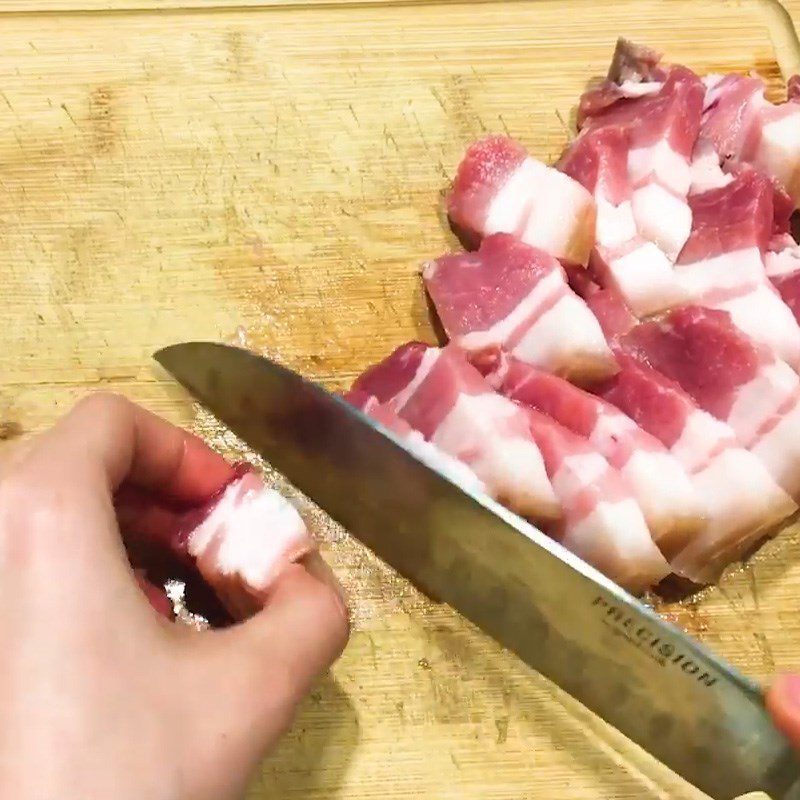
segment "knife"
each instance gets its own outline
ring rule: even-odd
[[[729,800],[747,792],[763,791],[776,800],[800,800],[800,760],[786,739],[770,722],[759,687],[556,542],[485,495],[459,487],[424,457],[407,450],[400,440],[341,399],[285,367],[240,348],[213,343],[195,342],[170,346],[156,353],[154,358],[206,408],[384,561],[434,598],[446,602],[490,636],[684,778],[716,800]]]

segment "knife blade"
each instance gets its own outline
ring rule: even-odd
[[[695,786],[717,800],[728,800],[750,791],[765,791],[775,800],[800,800],[800,760],[767,715],[760,687],[527,522],[485,496],[457,486],[424,457],[410,452],[390,433],[339,398],[283,366],[239,348],[215,343],[194,342],[170,346],[154,354],[157,361],[214,415],[385,562],[436,599],[446,602],[486,633]]]

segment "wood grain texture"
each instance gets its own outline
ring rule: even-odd
[[[0,6],[0,263],[4,315],[0,341],[0,439],[43,428],[90,388],[117,389],[182,425],[196,423],[192,403],[150,364],[153,349],[179,340],[231,338],[240,327],[250,343],[331,386],[341,385],[404,339],[432,337],[418,271],[422,260],[455,245],[440,217],[440,197],[467,142],[487,131],[510,131],[541,157],[554,158],[565,143],[574,102],[589,77],[602,74],[618,33],[645,41],[701,71],[756,68],[777,92],[781,82],[762,3],[667,0],[607,4],[554,2],[318,5],[263,8],[175,2],[60,0],[48,4],[13,1]],[[424,601],[341,535],[328,536],[327,553],[352,592],[357,625],[346,655],[303,707],[295,727],[251,788],[249,798],[484,798],[495,800],[534,798],[693,798],[699,795],[447,610]],[[791,530],[746,568],[694,603],[664,611],[753,676],[764,677],[800,663],[800,543]],[[201,426],[220,447],[230,444],[211,427]],[[786,3],[800,20],[800,0]]]

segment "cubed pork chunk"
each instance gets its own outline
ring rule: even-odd
[[[272,586],[287,565],[297,561],[315,549],[315,543],[297,509],[278,492],[266,486],[261,477],[249,468],[241,468],[230,483],[204,504],[188,508],[178,507],[131,487],[123,487],[114,501],[121,527],[156,550],[167,552],[180,563],[196,569],[232,617],[241,620],[258,611],[266,601]]]
[[[800,377],[786,364],[739,330],[726,312],[693,306],[688,306],[670,312],[658,320],[643,322],[621,338],[619,345],[626,354],[651,367],[679,385],[698,406],[729,426],[735,433],[739,442],[759,458],[777,483],[794,498],[800,497]]]
[[[541,523],[561,517],[561,506],[547,476],[542,456],[532,437],[526,414],[516,404],[494,392],[476,368],[469,364],[462,352],[453,346],[437,348],[413,342],[400,347],[382,362],[370,368],[355,381],[353,389],[372,395],[381,403],[391,403],[394,410],[410,425],[441,450],[467,464],[482,482],[491,496],[523,516]]]
[[[546,415],[531,409],[528,413],[533,436],[543,455],[550,479],[564,510],[563,520],[549,530],[564,546],[630,591],[639,593],[656,584],[670,573],[670,567],[654,543],[641,510],[626,483],[601,454],[584,438],[573,433]]]
[[[606,127],[580,135],[559,162],[559,168],[579,182],[594,194],[597,210],[596,245],[590,257],[590,271],[601,286],[613,288],[637,316],[644,316],[683,302],[684,296],[674,274],[672,259],[640,230],[633,208],[633,184],[629,175],[627,162],[630,145],[629,134],[623,129]],[[691,223],[690,218],[686,230],[687,237]],[[682,232],[677,238],[682,241]]]
[[[676,269],[680,282],[692,303],[729,312],[732,322],[746,334],[764,345],[794,368],[800,368],[800,325],[767,276],[765,257],[773,232],[775,190],[771,181],[753,168],[740,170],[732,181],[721,187],[690,196],[689,201],[693,215],[692,233],[682,251]]]
[[[587,440],[625,480],[643,513],[654,540],[664,554],[669,557],[680,551],[692,535],[700,529],[703,523],[701,504],[692,481],[684,468],[665,446],[610,403],[555,376],[546,374],[510,357],[503,360],[487,378],[501,393],[524,406],[546,414],[576,435]]]
[[[568,285],[564,271],[557,260],[543,251],[529,246],[507,234],[495,234],[484,239],[478,252],[447,255],[426,264],[423,273],[425,283],[445,330],[453,343],[473,355],[493,350],[507,352],[526,362],[579,382],[596,380],[614,373],[615,362],[598,322],[585,303]]]
[[[796,208],[800,203],[800,99],[795,88],[796,78],[791,82],[787,102],[775,105],[766,99],[764,83],[758,77],[731,74],[723,76],[711,74],[704,79],[706,89],[702,122],[702,136],[712,141],[723,160],[754,165],[776,179],[790,195]]]
[[[620,370],[614,377],[596,389],[598,394],[634,420],[641,428],[660,440],[679,461],[692,478],[707,523],[670,562],[675,573],[702,585],[715,581],[726,567],[743,556],[797,508],[790,496],[778,485],[759,458],[741,446],[732,428],[702,409],[675,383],[636,359],[619,352]]]
[[[391,403],[382,404],[373,396],[361,391],[354,390],[345,394],[345,399],[392,434],[410,451],[426,464],[435,468],[442,474],[464,489],[474,493],[482,493],[486,491],[486,487],[465,463],[449,455],[424,438],[420,432],[414,429],[393,410]]]
[[[447,204],[448,215],[456,230],[468,246],[475,246],[482,238],[495,233],[513,234],[525,243],[543,250],[558,258],[586,265],[594,239],[595,209],[591,195],[579,184],[562,173],[529,156],[522,145],[507,137],[492,136],[471,145],[459,167]]]

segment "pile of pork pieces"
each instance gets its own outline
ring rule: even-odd
[[[424,265],[424,281],[450,342],[443,348],[407,343],[359,377],[347,398],[465,487],[485,492],[534,523],[629,590],[642,592],[673,575],[699,584],[715,581],[727,565],[742,558],[798,508],[800,479],[800,249],[790,234],[791,216],[800,204],[800,78],[790,80],[786,103],[768,103],[760,79],[736,75],[699,77],[684,66],[664,65],[658,53],[620,41],[606,81],[580,98],[577,136],[554,168],[544,165],[509,138],[492,137],[469,147],[448,198],[449,218],[468,252],[446,255]],[[182,507],[124,488],[115,500],[121,526],[136,525],[139,541],[202,580],[232,619],[247,617],[262,605],[281,570],[315,550],[315,543],[298,511],[249,467],[230,468],[228,485],[200,506]],[[139,579],[158,612],[171,617],[171,607],[141,571]],[[149,560],[130,555],[135,568]]]
[[[641,593],[672,574],[699,584],[714,582],[726,566],[742,558],[797,510],[800,487],[800,250],[791,233],[791,217],[800,204],[800,77],[789,81],[787,102],[769,103],[761,79],[738,75],[697,75],[685,66],[664,64],[659,53],[619,40],[606,81],[580,97],[577,136],[554,167],[540,163],[509,137],[490,137],[469,147],[447,200],[450,222],[468,251],[443,256],[423,266],[424,281],[450,343],[443,348],[408,342],[358,378],[347,398],[411,444],[437,451],[443,466],[528,519],[627,589]]]

